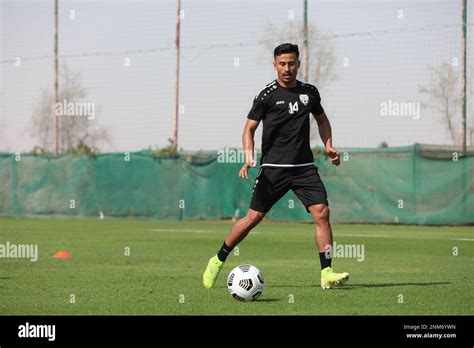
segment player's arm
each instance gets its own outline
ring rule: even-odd
[[[324,112],[321,114],[314,116],[317,122],[319,130],[319,133],[325,147],[327,153],[331,159],[332,163],[337,166],[340,164],[340,157],[338,152],[333,148],[332,143],[332,133],[331,126],[329,120]]]
[[[239,172],[239,177],[248,179],[248,168],[256,166],[256,161],[254,157],[254,135],[257,128],[260,122],[251,119],[247,119],[242,136],[243,147],[245,154],[246,159],[246,163],[242,167]]]

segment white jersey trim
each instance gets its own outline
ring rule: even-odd
[[[266,85],[266,87],[270,87],[277,82],[276,81],[275,79],[274,81],[273,81]]]
[[[308,162],[310,163],[296,164],[274,164],[266,163],[261,165],[260,167],[266,167],[264,166],[271,167],[299,167],[313,165],[315,164],[312,162]]]

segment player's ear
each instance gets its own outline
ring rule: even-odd
[[[297,67],[299,70],[300,66],[301,61],[299,59],[298,62]]]
[[[276,61],[276,60],[274,57],[273,65],[275,72],[277,70]]]

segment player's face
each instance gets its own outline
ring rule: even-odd
[[[296,53],[285,53],[281,55],[274,58],[274,67],[277,72],[278,76],[280,80],[287,84],[292,82],[296,80],[297,72],[299,66],[299,62],[297,58]]]

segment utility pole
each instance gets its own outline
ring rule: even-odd
[[[467,32],[466,28],[467,18],[467,0],[462,0],[462,41],[461,45],[462,51],[462,66],[463,70],[462,75],[462,121],[462,132],[461,136],[462,148],[463,153],[465,154],[467,145],[467,138],[466,107],[467,96],[466,85],[466,77],[467,47],[466,40]]]
[[[57,110],[56,104],[57,105],[59,101],[58,84],[58,0],[55,0],[54,19],[54,103],[53,107],[54,123],[54,151],[56,155],[59,151],[59,130]]]
[[[176,37],[175,41],[176,53],[176,60],[175,83],[175,103],[174,118],[173,135],[172,142],[172,146],[176,151],[178,148],[178,130],[179,118],[178,120],[179,114],[179,85],[180,63],[180,30],[181,0],[176,0],[177,7],[176,26]]]
[[[308,72],[309,67],[308,60],[308,15],[307,10],[308,4],[307,0],[304,0],[304,19],[303,32],[304,38],[302,54],[303,66],[303,74],[302,79],[304,82],[308,82],[308,77],[309,79]]]

